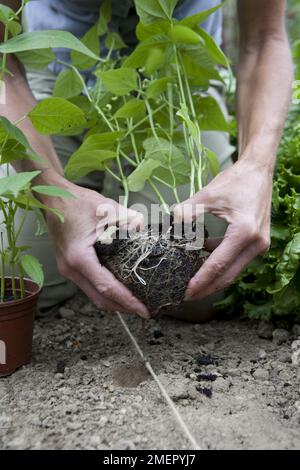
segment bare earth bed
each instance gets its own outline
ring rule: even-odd
[[[121,324],[116,316],[99,313],[81,294],[47,318],[37,320],[35,325],[33,362],[10,377],[0,380],[0,449],[189,449],[189,444],[161,396],[154,381],[147,374]],[[300,334],[300,325],[294,325],[290,332],[269,324],[237,320],[215,321],[201,325],[193,325],[164,318],[147,323],[144,332],[139,318],[127,317],[130,327],[159,377],[173,399],[201,447],[212,449],[259,449],[263,448],[300,449],[300,366],[292,362],[292,350],[297,346],[295,342]]]

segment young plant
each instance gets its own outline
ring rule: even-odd
[[[128,205],[130,193],[141,191],[146,183],[150,185],[158,202],[169,213],[169,202],[180,202],[179,187],[188,184],[190,197],[205,185],[209,174],[215,175],[218,171],[218,159],[211,149],[205,147],[201,139],[201,131],[211,130],[228,131],[229,126],[217,102],[208,91],[212,83],[222,85],[219,67],[229,68],[227,59],[217,44],[199,25],[223,4],[179,21],[173,15],[177,0],[136,0],[135,4],[140,20],[136,30],[137,45],[132,53],[126,56],[126,45],[118,33],[108,31],[112,13],[110,2],[106,0],[102,3],[99,20],[85,35],[81,41],[62,31],[45,31],[22,34],[9,40],[0,47],[0,52],[14,52],[26,64],[35,68],[41,64],[45,66],[54,59],[50,48],[65,47],[72,49],[70,62],[59,61],[64,68],[57,78],[52,97],[40,102],[28,115],[37,130],[43,134],[83,135],[83,143],[70,158],[65,169],[66,176],[73,181],[95,170],[101,170],[112,176],[124,190],[124,206]],[[124,282],[134,291],[147,285],[147,293],[139,291],[137,295],[150,304],[149,289],[151,285],[148,274],[153,278],[161,268],[168,272],[168,280],[165,284],[168,299],[157,299],[151,306],[152,310],[158,310],[162,305],[177,303],[182,300],[187,283],[203,261],[203,254],[185,256],[189,259],[185,262],[181,256],[184,243],[169,242],[150,233],[143,233],[140,238],[135,238],[127,251],[124,245],[117,252],[122,257],[113,263],[100,259]],[[178,283],[172,281],[172,274],[177,259],[181,260],[177,266],[183,280]],[[173,201],[165,201],[161,187],[167,187],[173,193]],[[104,37],[106,52],[100,56],[99,38]],[[94,82],[92,86],[86,80],[92,67]],[[153,255],[159,245],[161,255],[159,259]]]
[[[40,210],[52,210],[63,222],[63,215],[53,209],[49,209],[38,200],[34,195],[43,194],[59,197],[71,197],[68,192],[57,187],[44,185],[35,185],[32,180],[42,172],[38,171],[21,172],[11,174],[11,165],[22,159],[33,160],[41,160],[31,147],[25,135],[17,126],[26,116],[15,123],[10,122],[6,117],[0,115],[0,164],[2,176],[0,180],[0,205],[1,221],[0,244],[1,273],[0,290],[0,298],[1,302],[25,297],[24,277],[25,273],[41,287],[43,283],[43,269],[37,258],[26,253],[30,247],[19,245],[19,239],[29,211],[35,211],[41,224],[42,216]],[[1,47],[5,48],[9,36],[14,36],[20,33],[21,29],[18,18],[26,2],[24,0],[20,9],[17,13],[4,5],[0,5],[0,20],[4,27],[4,41]],[[0,76],[0,83],[3,98],[5,98],[5,87],[4,80],[5,74],[10,73],[6,66],[7,53],[3,52],[2,57]],[[9,272],[11,281],[11,292],[6,291],[5,275]],[[22,217],[18,217],[21,210]]]

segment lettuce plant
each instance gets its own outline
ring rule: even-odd
[[[255,319],[268,319],[275,316],[282,316],[287,315],[300,317],[300,183],[300,127],[299,112],[296,107],[290,111],[285,130],[278,153],[278,159],[273,188],[271,238],[271,248],[265,255],[257,258],[246,268],[237,281],[228,291],[228,295],[219,305],[229,311],[239,311],[245,316]]]

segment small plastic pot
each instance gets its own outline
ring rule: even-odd
[[[32,349],[33,326],[37,302],[40,289],[36,283],[28,279],[24,279],[25,297],[22,299],[0,302],[0,378],[11,374],[20,367],[29,363],[31,359]],[[12,293],[11,284],[11,278],[5,278],[5,288],[6,294]],[[19,283],[19,279],[15,280],[17,292],[20,292]]]

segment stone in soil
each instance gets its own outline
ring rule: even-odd
[[[286,330],[281,328],[276,328],[278,329],[273,330],[272,336],[275,344],[280,345],[285,342],[289,340],[290,336],[290,335],[289,331]]]
[[[262,380],[268,380],[269,378],[269,372],[267,370],[260,368],[259,368],[254,371],[253,376],[255,379]]]
[[[260,338],[267,339],[272,339],[272,334],[274,329],[274,325],[271,322],[267,321],[260,321],[260,322],[258,326],[257,333]]]

